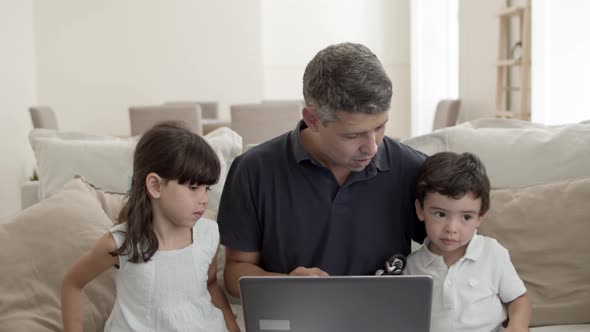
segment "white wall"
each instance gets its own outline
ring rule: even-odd
[[[53,106],[61,129],[95,133],[125,135],[129,134],[128,106],[159,103],[172,100],[219,100],[221,117],[229,118],[228,108],[231,103],[256,101],[262,98],[262,80],[260,16],[260,4],[258,0],[172,0],[168,1],[114,0],[89,1],[71,0],[37,0],[35,9],[37,58],[38,103]]]
[[[380,0],[284,0],[280,1],[270,0],[261,0],[262,24],[262,53],[264,76],[264,99],[302,99],[302,78],[305,67],[317,52],[331,44],[348,41],[361,43],[369,47],[380,59],[393,82],[394,90],[390,119],[387,129],[388,134],[394,136],[408,136],[409,130],[409,0],[396,0],[392,1]]]
[[[413,0],[411,4],[411,89],[412,93],[411,100],[411,136],[423,135],[432,131],[436,107],[439,101],[443,99],[458,99],[458,5],[457,0]]]
[[[498,52],[498,38],[499,22],[496,14],[506,1],[501,0],[459,0],[459,97],[461,101],[461,109],[460,118],[461,122],[483,117],[495,117],[496,64]]]
[[[2,0],[0,11],[0,135],[0,168],[3,179],[0,189],[0,218],[14,214],[20,210],[20,186],[33,174],[34,166],[32,152],[29,146],[27,135],[32,126],[27,108],[35,102],[34,42],[33,27],[33,0]]]

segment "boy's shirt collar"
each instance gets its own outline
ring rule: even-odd
[[[483,243],[478,235],[476,230],[467,246],[465,254],[462,258],[468,259],[476,262],[482,253],[483,249]],[[426,267],[432,264],[439,259],[443,259],[442,256],[432,253],[428,247],[431,241],[428,237],[424,241],[423,245],[424,249],[421,254],[422,265]]]

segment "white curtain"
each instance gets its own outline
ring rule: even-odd
[[[455,99],[458,95],[458,37],[459,33],[458,0],[411,0],[411,121],[411,135],[414,136],[429,133],[432,129],[433,122],[436,105],[441,99]]]
[[[532,121],[552,125],[569,123],[590,120],[590,100],[588,94],[590,75],[590,40],[588,36],[590,32],[590,20],[586,17],[590,11],[590,1],[584,0],[534,0],[532,6]]]

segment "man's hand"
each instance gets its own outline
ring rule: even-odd
[[[297,267],[297,268],[290,272],[289,275],[292,276],[328,276],[330,275],[326,272],[318,268],[314,267],[313,268]]]

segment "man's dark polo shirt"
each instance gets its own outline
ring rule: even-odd
[[[374,274],[392,254],[400,253],[408,256],[411,250],[410,239],[422,242],[425,236],[424,224],[417,219],[414,208],[416,175],[425,157],[422,153],[385,136],[372,162],[361,172],[353,172],[341,187],[332,173],[310,157],[304,149],[300,139],[300,130],[306,126],[301,120],[295,130],[253,148],[235,159],[229,171],[221,199],[218,218],[222,244],[236,250],[248,252],[261,252],[261,268],[270,272],[288,273],[297,267],[317,267],[332,275],[361,275]]]

